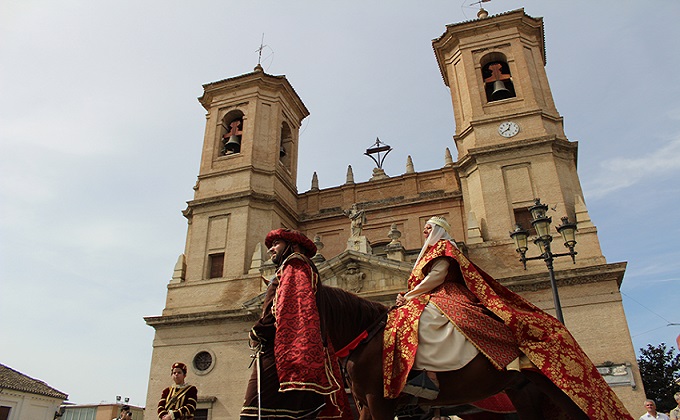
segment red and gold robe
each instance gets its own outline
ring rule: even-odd
[[[439,257],[448,257],[457,263],[451,263],[446,281],[431,293],[411,300],[406,304],[390,312],[384,336],[384,395],[389,398],[396,398],[404,387],[408,373],[413,364],[418,344],[418,319],[428,301],[432,301],[498,369],[503,369],[521,351],[548,378],[572,399],[590,418],[603,420],[613,418],[631,419],[630,415],[569,332],[560,322],[523,298],[507,289],[471,262],[449,240],[441,240],[429,249],[413,270],[408,282],[409,290],[416,286],[425,276],[430,262]],[[496,318],[502,321],[503,326],[497,324]],[[484,309],[491,311],[492,315],[485,313]],[[494,325],[489,334],[486,329]]]
[[[293,253],[282,265],[277,274],[279,284],[276,293],[273,310],[276,320],[276,332],[274,350],[281,392],[293,390],[308,390],[326,396],[326,406],[317,418],[352,418],[339,367],[339,363],[329,339],[325,344],[322,336],[319,313],[316,304],[316,290],[320,287],[318,273],[312,268],[310,260],[301,254]]]

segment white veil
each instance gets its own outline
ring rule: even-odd
[[[447,221],[442,217],[436,216],[429,219],[426,225],[430,225],[432,229],[421,250],[414,264],[414,268],[426,252],[429,247],[437,243],[438,241],[443,239],[448,240],[457,248],[457,245],[447,230],[441,225],[449,226]]]

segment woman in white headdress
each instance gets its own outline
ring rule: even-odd
[[[561,400],[560,409],[571,418],[580,418],[584,415],[591,419],[632,418],[595,366],[561,322],[505,287],[470,261],[455,245],[450,235],[450,226],[443,217],[433,217],[427,221],[423,231],[426,240],[408,280],[408,292],[397,297],[397,308],[388,314],[383,343],[384,397],[397,398],[402,391],[426,398],[436,398],[438,391],[436,372],[460,369],[473,359],[484,357],[498,370],[532,368],[530,372],[525,372],[526,378],[545,388],[557,387],[572,400]],[[421,369],[420,374],[408,381],[412,368]],[[580,372],[577,380],[572,372]],[[560,417],[553,411],[550,416]]]
[[[510,330],[504,327],[503,323],[492,315],[467,288],[462,279],[456,255],[460,253],[450,234],[450,225],[443,217],[435,216],[426,221],[423,231],[425,241],[408,281],[409,292],[397,295],[396,303],[399,309],[391,313],[385,338],[386,395],[397,395],[401,390],[424,398],[435,399],[439,391],[436,372],[456,370],[465,366],[483,350],[487,344],[478,332],[489,327],[501,333],[492,339],[501,341],[504,350],[500,362],[504,366],[519,355]],[[406,376],[411,371],[425,371],[406,383]]]
[[[480,351],[457,329],[434,303],[428,302],[420,316],[418,331],[418,348],[413,369],[424,370],[428,373],[428,377],[437,385],[436,372],[460,369],[473,359]],[[421,282],[407,293],[397,295],[396,303],[400,306],[413,299],[429,293],[445,282],[450,266],[449,258],[439,257],[432,261],[428,272]],[[442,217],[435,216],[429,219],[422,230],[426,240],[414,265],[414,269],[418,267],[427,250],[440,241],[448,241],[457,248],[455,242],[450,235],[450,227],[447,221]],[[414,390],[407,384],[405,391]]]

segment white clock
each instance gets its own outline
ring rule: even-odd
[[[507,121],[500,124],[498,130],[499,134],[504,137],[509,138],[514,136],[519,133],[520,129],[518,123]]]

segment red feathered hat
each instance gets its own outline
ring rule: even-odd
[[[312,241],[299,231],[281,228],[279,229],[273,230],[268,233],[265,240],[265,244],[268,249],[272,246],[273,242],[278,239],[290,243],[295,243],[300,247],[303,254],[310,258],[314,256],[317,251],[317,247]]]

